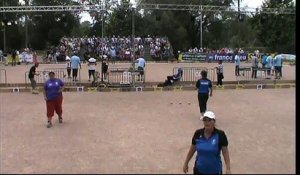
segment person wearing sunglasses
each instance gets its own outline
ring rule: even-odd
[[[208,111],[204,113],[203,117],[199,118],[203,121],[204,128],[196,130],[192,139],[192,143],[191,145],[183,166],[183,172],[186,173],[188,172],[188,165],[195,152],[197,151],[196,159],[193,170],[194,174],[222,174],[222,163],[220,153],[222,152],[224,159],[226,167],[226,174],[231,174],[230,165],[230,160],[228,148],[228,141],[225,132],[219,129],[215,128],[215,121],[216,123],[215,115],[212,111]]]

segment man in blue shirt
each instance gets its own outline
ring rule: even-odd
[[[207,77],[207,71],[203,70],[202,69],[201,74],[202,78],[200,79],[196,82],[196,86],[198,90],[198,99],[200,110],[201,115],[203,115],[207,108],[207,102],[210,94],[211,97],[212,95],[212,82]]]
[[[277,51],[275,54],[276,55],[274,60],[275,64],[274,62],[275,66],[274,64],[275,72],[275,77],[276,79],[280,79],[282,76],[282,55],[278,55]]]
[[[138,65],[137,69],[140,73],[141,77],[142,76],[144,75],[144,71],[146,64],[146,62],[144,58],[143,57],[139,57],[136,61],[136,62]]]
[[[71,65],[72,73],[73,81],[77,81],[77,79],[78,69],[81,68],[80,57],[79,59],[78,54],[76,51],[73,56],[71,58]]]

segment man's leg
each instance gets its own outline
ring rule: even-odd
[[[75,81],[75,69],[72,69],[72,80]]]
[[[92,74],[92,70],[88,70],[88,77],[89,77],[88,81],[90,81],[90,78]]]
[[[95,70],[91,70],[91,74],[93,79],[93,82],[95,82]]]
[[[174,81],[173,76],[167,76],[167,79],[168,85],[172,84],[171,82],[173,79]]]
[[[204,111],[203,106],[203,102],[202,95],[200,94],[198,94],[198,100],[200,112],[200,113],[203,117]]]
[[[63,96],[61,96],[55,99],[55,110],[58,116],[59,122],[60,123],[64,122],[63,121],[62,114],[62,106]]]
[[[50,101],[46,101],[47,111],[47,128],[53,127],[52,126],[52,118],[54,114],[55,106],[55,101],[53,100],[48,100]]]
[[[206,93],[202,95],[203,107],[203,113],[207,110],[207,106],[208,96],[209,98],[208,93]],[[222,84],[221,83],[221,85],[222,85]]]

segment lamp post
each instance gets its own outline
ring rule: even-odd
[[[106,8],[106,1],[104,0],[102,6],[99,7],[101,7],[101,16],[102,14],[101,19],[101,38],[103,41],[104,37],[104,13],[105,13],[104,9],[102,9],[105,5]],[[101,83],[103,84],[104,75],[103,74],[103,65],[104,59],[103,61],[104,57],[103,58],[104,53],[103,48],[101,48],[101,52],[102,56],[101,61]]]
[[[240,48],[240,0],[238,0],[238,48]]]
[[[200,20],[199,18],[200,24],[200,48],[198,49],[202,48],[202,34],[203,30],[202,27],[203,29],[202,24],[202,17],[203,19],[202,14],[202,4],[200,7]]]
[[[135,35],[135,23],[134,19],[135,11],[135,7],[132,3],[132,67],[134,72],[135,68],[135,47],[134,43]]]
[[[4,24],[3,31],[3,53],[7,52],[6,51],[6,24]],[[4,6],[4,0],[3,1],[3,8]],[[3,20],[4,18],[4,12],[3,14]]]

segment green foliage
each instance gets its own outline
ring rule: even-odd
[[[252,20],[252,24],[253,28],[257,31],[257,36],[263,45],[269,48],[268,50],[272,52],[277,51],[280,53],[295,53],[295,15],[267,14],[259,13],[254,16]],[[268,0],[264,2],[262,7],[279,8],[294,8],[295,6],[292,0]]]
[[[12,21],[18,21],[17,25],[6,26],[7,48],[20,48],[25,46],[25,25],[23,18],[28,15],[29,46],[35,49],[44,49],[49,46],[56,46],[60,38],[64,36],[70,37],[93,36],[101,36],[103,27],[104,36],[131,36],[132,32],[132,16],[133,12],[130,4],[128,0],[122,0],[120,5],[116,5],[115,0],[107,0],[106,8],[109,10],[105,13],[97,12],[90,12],[94,23],[87,22],[79,23],[79,12],[42,12],[20,13],[8,13],[2,14],[1,19],[8,19]],[[203,46],[218,49],[222,47],[228,47],[235,48],[239,47],[252,49],[259,48],[266,48],[265,51],[275,51],[287,53],[295,53],[295,15],[278,15],[262,13],[257,13],[252,16],[246,15],[243,21],[239,23],[237,13],[231,12],[203,12],[202,40]],[[171,43],[174,51],[195,47],[200,45],[200,32],[199,11],[182,11],[160,10],[145,10],[134,13],[135,33],[136,36],[150,36],[167,37]],[[142,0],[141,3],[159,4],[185,4],[223,6],[229,6],[238,0],[224,0],[220,1],[208,0]],[[81,4],[81,1],[65,0],[32,0],[30,5],[72,5]],[[295,6],[292,0],[266,0],[261,7],[276,8],[294,8]],[[17,0],[5,0],[5,6],[14,6],[19,5]],[[3,47],[3,37],[0,37],[0,47]],[[97,0],[89,0],[93,4],[100,2]],[[4,26],[0,25],[0,29],[3,30]],[[4,0],[0,0],[1,6]],[[30,1],[25,0],[26,4]],[[104,24],[102,27],[102,19]]]

